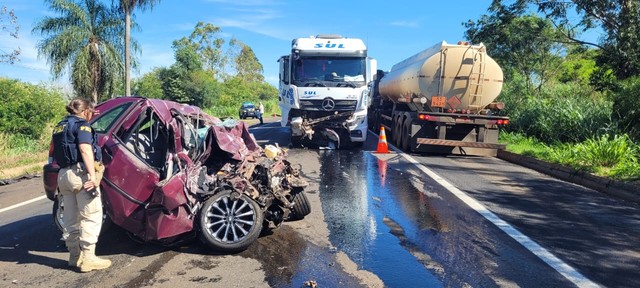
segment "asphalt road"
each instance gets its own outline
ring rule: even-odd
[[[186,243],[177,248],[135,243],[115,226],[101,236],[97,253],[114,261],[114,266],[104,271],[82,274],[66,268],[66,249],[51,219],[51,201],[43,199],[7,210],[10,206],[43,196],[40,178],[0,187],[0,287],[180,287],[185,286],[228,287],[300,287],[312,280],[322,287],[567,287],[599,285],[609,287],[640,287],[640,207],[570,183],[564,182],[495,158],[391,154],[375,154],[377,137],[372,134],[362,150],[291,149],[288,159],[301,170],[310,185],[306,190],[313,212],[301,221],[287,222],[272,234],[263,236],[246,251],[232,255],[218,255],[198,242]],[[253,125],[251,131],[261,145],[288,145],[288,130],[272,122],[277,119],[266,119],[265,125]]]

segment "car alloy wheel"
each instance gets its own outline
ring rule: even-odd
[[[226,252],[238,252],[246,249],[258,238],[263,226],[263,213],[258,204],[246,195],[237,193],[230,191],[223,191],[214,195],[205,201],[200,212],[200,227],[201,231],[200,236],[202,241],[214,249]]]

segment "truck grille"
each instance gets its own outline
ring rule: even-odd
[[[323,108],[323,102],[325,99],[319,100],[300,100],[301,110],[322,111],[351,111],[355,110],[357,104],[357,100],[334,100],[335,106],[333,109],[329,110]]]

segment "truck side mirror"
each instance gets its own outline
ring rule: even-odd
[[[368,66],[366,79],[367,83],[368,83],[375,80],[376,79],[377,65],[377,60],[372,58],[369,58],[368,56],[367,61],[367,68]]]

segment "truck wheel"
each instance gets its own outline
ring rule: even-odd
[[[258,238],[262,229],[264,215],[258,204],[246,195],[243,194],[237,197],[236,192],[228,191],[223,191],[214,195],[205,201],[202,207],[199,215],[200,237],[203,242],[215,250],[223,252],[237,252],[245,250]]]
[[[368,120],[369,130],[370,130],[374,133],[379,134],[380,132],[380,126],[377,120],[378,118],[379,117],[377,112],[372,112],[371,116],[367,118],[369,119]]]
[[[303,190],[298,191],[300,192],[292,192],[292,201],[295,205],[291,208],[291,212],[287,220],[294,221],[303,219],[307,215],[311,213],[311,207],[307,197]]]

